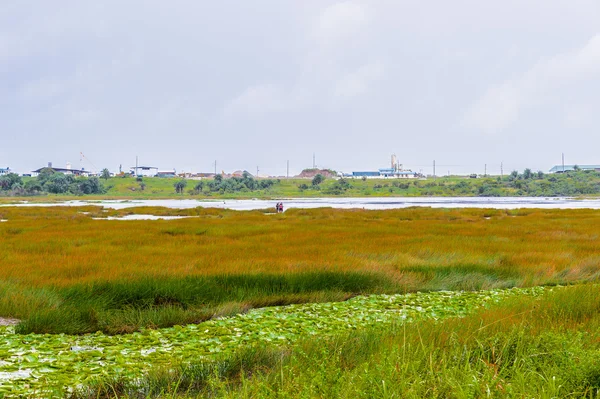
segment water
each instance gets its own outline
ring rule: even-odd
[[[69,201],[54,203],[33,203],[23,202],[15,204],[5,204],[0,206],[16,206],[25,207],[48,206],[83,206],[96,205],[112,209],[123,209],[142,206],[155,206],[176,209],[186,209],[198,207],[207,207],[238,210],[274,209],[276,202],[283,201],[285,209],[296,208],[312,208],[329,207],[341,209],[350,209],[354,208],[375,210],[382,209],[397,209],[411,207],[453,208],[483,208],[506,209],[532,208],[551,209],[600,209],[600,199],[577,199],[562,197],[553,198],[533,197],[498,197],[494,198],[480,197],[414,197],[378,198],[361,197],[359,198],[305,198],[262,200],[196,200],[192,199],[180,200],[175,199],[157,200],[138,200],[122,201],[116,200],[94,201]]]
[[[161,216],[141,214],[135,214],[131,215],[127,215],[119,217],[92,218],[95,220],[125,220],[123,221],[132,220],[173,220],[185,218],[188,218],[188,216]]]

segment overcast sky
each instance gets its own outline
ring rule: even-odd
[[[216,159],[218,171],[244,169],[262,174],[285,175],[287,159],[292,173],[311,166],[314,152],[318,166],[349,172],[387,167],[393,152],[406,167],[431,173],[433,159],[438,164],[437,174],[482,172],[487,162],[488,172],[499,173],[501,161],[505,172],[529,167],[546,171],[565,154],[567,163],[600,163],[600,0],[359,0],[339,1],[313,0],[102,0],[0,0],[0,164],[24,173],[47,164],[80,166],[80,151],[92,162],[83,162],[85,169],[106,168],[114,171],[134,165],[137,154],[141,163],[179,171],[212,171]]]

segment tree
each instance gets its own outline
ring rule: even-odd
[[[21,178],[18,174],[12,173],[7,174],[7,175],[0,177],[0,190],[9,190],[17,188],[22,186],[22,180]]]
[[[175,190],[177,191],[175,192],[181,194],[183,193],[185,188],[187,185],[187,181],[183,179],[174,184]]]
[[[43,188],[41,184],[36,180],[30,180],[26,182],[24,187],[28,194],[32,194],[31,195],[39,193],[43,191]]]
[[[53,173],[50,177],[44,184],[45,189],[49,192],[55,194],[59,194],[66,193],[69,189],[70,184],[73,182],[73,179],[61,173]]]
[[[214,176],[214,181],[218,184],[220,184],[223,180],[223,176],[218,174]]]
[[[101,177],[106,180],[108,180],[110,177],[110,173],[108,169],[106,168],[104,168],[101,173]]]
[[[580,171],[581,169],[578,165],[574,165],[573,170],[576,171]]]
[[[55,174],[56,174],[55,170],[51,168],[43,168],[39,173],[37,177],[38,182],[42,185],[43,185],[48,181],[49,181],[51,177]]]
[[[316,174],[312,180],[312,184],[313,186],[317,186],[322,183],[325,179],[324,175],[318,174],[317,175]]]
[[[194,190],[196,194],[200,194],[203,190],[204,186],[204,182],[202,181],[198,181],[200,182],[197,182],[194,188]]]
[[[513,181],[517,179],[519,175],[518,173],[519,172],[515,170],[513,171],[512,171],[508,177],[510,181]]]
[[[544,172],[540,171],[538,171],[537,174],[537,178],[539,179],[543,179],[544,177]]]
[[[532,179],[533,177],[533,173],[531,169],[527,168],[526,168],[523,173],[523,178],[527,180]]]

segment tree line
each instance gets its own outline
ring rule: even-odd
[[[190,193],[191,194],[198,195],[204,193],[218,193],[222,194],[226,193],[245,192],[251,192],[255,191],[266,190],[275,185],[278,181],[271,179],[264,179],[258,180],[253,178],[248,172],[244,172],[242,177],[238,177],[224,178],[220,175],[215,175],[213,180],[204,181],[204,180],[197,181]],[[183,194],[187,185],[187,180],[183,179],[174,183],[174,186],[176,193]]]
[[[5,194],[17,196],[26,196],[37,195],[46,193],[59,194],[85,195],[90,194],[103,194],[107,191],[98,177],[77,177],[73,175],[56,172],[51,168],[43,168],[36,178],[27,180],[25,183],[20,175],[12,173],[0,177],[0,190]]]

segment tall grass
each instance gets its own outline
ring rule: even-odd
[[[600,275],[600,244],[597,227],[600,221],[600,213],[592,210],[463,210],[415,208],[381,211],[322,209],[306,210],[292,209],[281,215],[267,215],[260,211],[240,212],[212,209],[169,210],[162,208],[144,208],[105,212],[99,207],[89,206],[81,208],[0,208],[0,217],[9,221],[0,226],[0,315],[29,319],[21,331],[132,331],[146,317],[148,326],[169,324],[178,317],[184,323],[251,307],[319,300],[339,300],[358,293],[453,289],[479,289],[597,281]],[[97,221],[92,216],[144,213],[195,216],[187,219],[164,221]],[[51,326],[51,320],[59,320],[72,313],[73,327]],[[118,326],[119,317],[129,321]]]
[[[305,341],[293,347],[271,350],[251,348],[213,362],[166,370],[155,370],[141,383],[132,384],[121,381],[99,382],[80,392],[80,397],[168,397],[269,398],[315,397],[332,398],[416,398],[533,397],[539,398],[578,397],[597,398],[600,394],[600,299],[597,295],[597,287],[584,285],[558,290],[540,299],[514,298],[500,305],[460,319],[448,319],[442,322],[426,321],[342,335],[329,339]]]
[[[17,333],[63,333],[76,334],[103,331],[109,333],[130,333],[143,327],[152,328],[201,322],[216,316],[224,316],[258,307],[285,305],[295,303],[344,300],[353,295],[380,292],[392,292],[397,288],[383,275],[367,272],[306,272],[284,275],[263,274],[259,275],[237,275],[191,276],[180,278],[143,279],[132,281],[91,283],[58,288],[53,291],[54,301],[47,306],[38,306],[30,310],[26,320],[17,326]],[[7,308],[14,303],[4,302]]]

